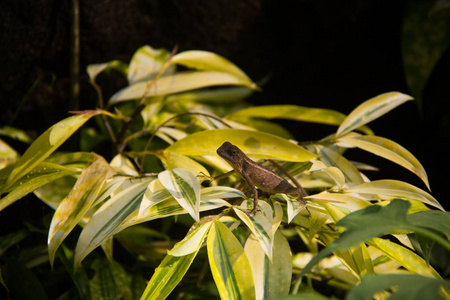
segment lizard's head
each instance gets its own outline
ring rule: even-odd
[[[228,162],[235,162],[239,160],[242,156],[243,153],[240,149],[229,142],[224,142],[222,146],[217,149],[217,154]]]

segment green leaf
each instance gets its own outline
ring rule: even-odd
[[[376,275],[368,274],[362,278],[361,283],[350,291],[346,299],[349,300],[372,299],[375,293],[385,290],[390,291],[394,288],[393,293],[388,299],[397,300],[405,299],[412,300],[420,300],[425,299],[430,300],[445,299],[441,292],[441,287],[450,288],[450,281],[446,281],[438,279],[425,277],[411,274],[390,274]]]
[[[147,80],[151,80],[157,76],[163,66],[170,57],[170,52],[165,49],[155,49],[147,45],[140,48],[134,53],[129,65],[128,74],[127,72],[129,85],[131,85],[141,81]],[[175,71],[175,67],[168,67],[160,76],[171,74]]]
[[[407,95],[397,92],[391,92],[379,95],[366,101],[353,110],[348,116],[342,123],[337,130],[336,137],[339,137],[356,129],[372,121],[385,114],[391,110],[409,100],[412,100],[413,98]]]
[[[221,56],[211,52],[206,51],[194,50],[189,51],[185,51],[178,54],[174,55],[170,62],[173,64],[179,64],[191,68],[201,70],[212,71],[216,71],[230,74],[237,78],[241,79],[244,83],[245,82],[251,83],[251,79],[239,68],[234,64],[228,60]],[[254,88],[257,85],[252,84]]]
[[[365,182],[364,181],[360,173],[353,164],[340,154],[338,152],[327,147],[317,146],[318,152],[321,156],[320,160],[325,163],[329,167],[335,167],[340,170],[343,174],[346,182],[357,184]]]
[[[254,93],[254,90],[247,87],[236,86],[238,87],[227,87],[219,88],[203,89],[180,93],[168,96],[166,100],[167,103],[174,102],[188,102],[221,103],[219,104],[232,103],[242,101],[250,96]]]
[[[314,108],[291,105],[268,105],[266,106],[261,106],[245,108],[226,116],[226,119],[237,120],[244,118],[253,118],[276,119],[285,119],[297,121],[325,124],[338,126],[346,119],[346,115],[336,111],[327,109]],[[365,126],[358,129],[367,134],[374,134],[368,127]]]
[[[113,105],[122,101],[138,99],[150,97],[161,96],[202,88],[213,86],[229,85],[246,86],[250,88],[255,88],[252,82],[243,80],[228,73],[212,71],[185,71],[148,81],[142,81],[129,86],[118,91],[109,99],[109,105]]]
[[[90,166],[85,169],[79,177],[75,185],[68,196],[63,200],[54,213],[50,226],[48,238],[48,247],[50,263],[53,264],[54,259],[57,248],[72,230],[80,221],[91,207],[98,195],[106,179],[114,174],[108,163],[102,157],[98,157]]]
[[[350,138],[342,137],[338,141],[352,145],[387,159],[402,166],[417,175],[426,185],[430,189],[427,175],[423,167],[420,163],[409,151],[398,144],[388,139],[376,136],[354,136]]]
[[[195,221],[199,221],[200,197],[200,183],[195,173],[189,170],[178,168],[177,169],[167,170],[162,172],[157,176],[163,186],[167,189],[183,208],[187,210],[192,217],[193,217]]]
[[[435,207],[440,209],[444,211],[443,207],[439,203],[436,199],[426,192],[414,186],[404,182],[395,180],[377,180],[371,182],[363,183],[359,185],[346,189],[346,193],[353,193],[368,194],[389,196],[393,198],[403,198],[417,200]]]
[[[336,225],[348,228],[339,238],[313,258],[302,271],[302,275],[306,273],[319,261],[336,250],[347,249],[352,246],[366,241],[372,238],[381,236],[390,232],[403,230],[410,231],[415,231],[432,237],[450,250],[450,244],[446,241],[442,240],[432,232],[424,228],[416,226],[407,221],[406,215],[410,206],[409,202],[403,200],[395,199],[388,205],[384,207],[377,205],[373,205],[364,209],[353,212],[340,220]]]
[[[132,183],[130,186],[115,194],[99,208],[86,225],[81,233],[76,246],[74,264],[76,269],[80,265],[81,261],[91,252],[105,241],[111,236],[116,233],[117,228],[129,215],[138,210],[142,198],[150,181],[154,180],[154,178],[142,178],[136,183]]]
[[[2,193],[8,190],[12,185],[29,172],[53,152],[89,119],[94,116],[101,113],[101,111],[93,111],[93,112],[82,114],[78,114],[65,119],[55,124],[47,130],[32,143],[15,166],[14,170],[11,173],[2,189]]]
[[[251,266],[255,287],[256,295],[256,299],[277,298],[283,296],[288,295],[290,289],[292,274],[292,256],[288,241],[279,230],[275,235],[275,244],[272,263],[268,258],[264,253],[264,252],[259,241],[252,235],[246,241],[244,249]]]
[[[450,212],[442,211],[431,210],[429,211],[425,211],[419,212],[412,214],[407,215],[408,221],[415,225],[431,229],[436,231],[441,232],[450,237]]]
[[[26,143],[31,143],[32,141],[25,131],[17,128],[15,128],[8,126],[4,126],[0,128],[0,135],[3,135],[17,140]]]
[[[174,256],[183,256],[188,255],[198,250],[201,246],[213,222],[206,222],[197,227],[196,229],[191,231],[186,237],[175,245],[172,250],[170,250],[168,254]]]
[[[388,240],[378,238],[374,238],[367,242],[367,243],[377,249],[383,253],[391,259],[397,262],[406,269],[412,273],[424,276],[436,278],[441,279],[441,276],[422,258],[410,250],[398,244],[392,242]]]
[[[0,200],[0,211],[21,198],[40,187],[45,185],[58,179],[65,176],[74,174],[78,172],[78,170],[71,168],[66,167],[51,163],[42,162],[29,171],[26,175],[22,177],[17,179],[8,189],[3,189],[6,191],[10,191],[7,195]]]
[[[262,158],[287,161],[308,161],[317,157],[300,146],[278,137],[270,134],[254,131],[234,129],[218,129],[199,132],[190,135],[174,143],[167,148],[164,152],[172,151],[184,155],[194,156],[215,155],[218,148],[226,141],[230,142],[238,147],[246,154],[254,158]]]
[[[185,256],[178,257],[169,255],[166,256],[156,270],[140,299],[143,300],[149,300],[164,299],[167,297],[183,278],[198,252],[198,249],[197,251]]]
[[[240,299],[255,299],[255,292],[251,267],[243,248],[237,239],[225,225],[218,221],[213,221],[207,240],[208,257],[212,274],[222,300],[231,299],[229,300]]]

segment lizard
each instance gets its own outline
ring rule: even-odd
[[[253,208],[250,212],[251,215],[257,212],[258,194],[257,188],[270,194],[282,193],[297,196],[298,200],[303,204],[307,202],[303,199],[307,194],[297,181],[291,177],[296,185],[296,188],[281,176],[273,171],[252,160],[237,147],[229,142],[224,142],[217,150],[217,154],[231,165],[233,169],[231,171],[213,178],[218,179],[223,178],[236,172],[240,177],[246,181],[253,191],[253,195],[254,199]]]

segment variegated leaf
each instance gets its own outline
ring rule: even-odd
[[[208,234],[207,243],[208,257],[212,274],[222,300],[247,299],[255,299],[255,292],[251,267],[243,248],[238,240],[233,234],[225,225],[218,221],[214,221]]]
[[[51,265],[53,263],[55,254],[58,247],[91,207],[98,195],[106,179],[114,174],[114,172],[106,161],[102,157],[98,157],[92,164],[83,171],[69,195],[60,203],[53,216],[49,231],[48,240],[48,248]]]
[[[193,220],[199,221],[200,197],[200,183],[195,173],[189,170],[179,168],[175,168],[177,169],[162,171],[158,176],[161,183],[172,195],[179,203],[183,208],[187,210],[190,215],[195,219]]]
[[[172,250],[170,250],[168,254],[174,256],[183,256],[188,255],[198,250],[202,244],[212,224],[211,221],[202,224],[195,229],[190,232],[185,238],[176,244]]]
[[[116,229],[129,215],[138,210],[140,203],[148,185],[155,178],[141,178],[143,179],[134,180],[131,185],[116,194],[103,204],[91,218],[84,228],[80,235],[75,251],[74,265],[77,268],[85,257],[97,247],[114,234]]]

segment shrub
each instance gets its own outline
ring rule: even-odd
[[[398,180],[370,180],[365,171],[376,169],[367,164],[348,160],[345,156],[347,149],[357,148],[385,158],[414,173],[429,187],[426,171],[412,154],[394,141],[375,135],[366,124],[413,98],[397,92],[389,92],[365,101],[347,116],[333,110],[290,105],[249,106],[243,101],[259,88],[243,71],[222,57],[206,51],[188,51],[175,54],[145,46],[136,51],[129,65],[119,61],[89,66],[87,71],[98,96],[100,109],[79,112],[55,124],[34,141],[20,158],[9,148],[0,173],[0,211],[31,192],[55,211],[48,228],[48,262],[57,269],[63,268],[70,274],[77,291],[70,287],[61,297],[71,295],[84,299],[119,298],[163,299],[176,292],[179,297],[213,297],[225,299],[277,298],[291,294],[318,299],[334,296],[351,299],[384,298],[392,294],[407,299],[441,298],[448,295],[449,285],[433,267],[436,257],[431,250],[449,251],[449,217],[437,200],[424,190]],[[260,195],[259,208],[255,214],[248,213],[253,201],[241,177],[233,176],[217,181],[210,178],[230,170],[230,166],[215,153],[225,140],[231,142],[254,160],[268,166],[275,160],[283,171],[301,183],[307,193],[307,208],[294,196],[282,194]],[[284,119],[333,125],[338,129],[328,136],[311,142],[297,142],[291,134],[271,119]],[[115,69],[128,79],[128,86],[113,94],[105,106],[101,88],[96,82],[97,75]],[[16,232],[3,237],[3,282],[13,294],[14,268],[12,246],[22,241]],[[80,148],[72,152],[57,152],[58,148],[80,129]],[[100,245],[108,261],[96,250]],[[117,248],[121,256],[113,256],[113,248]],[[67,237],[77,237],[75,246]],[[49,284],[33,280],[36,286]]]

